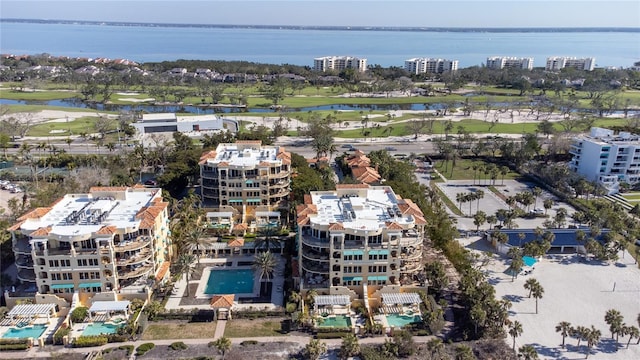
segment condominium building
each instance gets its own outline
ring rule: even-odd
[[[93,293],[112,291],[139,290],[148,286],[150,277],[158,276],[163,279],[168,269],[171,252],[168,224],[168,203],[162,200],[161,189],[138,187],[94,187],[86,194],[68,194],[47,207],[37,208],[20,217],[17,223],[8,229],[11,233],[19,279],[35,292],[42,294],[55,294],[69,301],[74,292]]]
[[[337,70],[339,71],[347,69],[354,69],[360,72],[365,72],[367,69],[367,59],[348,56],[324,56],[326,57],[314,58],[314,70],[324,72],[330,70]]]
[[[565,57],[548,57],[547,60],[545,69],[548,71],[558,71],[566,67],[574,68],[580,70],[590,71],[594,70],[595,64],[595,58],[587,58]]]
[[[218,115],[179,116],[174,113],[155,113],[153,114],[143,114],[141,118],[132,124],[136,129],[140,135],[163,132],[179,132],[187,134],[193,133],[222,131],[226,129],[234,133],[238,131],[238,125],[236,121],[231,119],[223,118]]]
[[[516,68],[528,70],[533,70],[533,58],[502,57],[498,56],[497,56],[487,58],[486,67],[492,69]]]
[[[412,74],[431,73],[436,73],[453,72],[458,70],[458,60],[453,60],[430,58],[414,58],[405,60],[404,67],[406,71]]]
[[[620,183],[635,184],[640,182],[640,137],[626,132],[615,134],[613,130],[592,127],[589,136],[583,136],[575,138],[569,150],[573,157],[570,163],[570,168],[590,180],[599,182],[607,188],[610,193],[615,193],[619,191]]]
[[[291,162],[291,154],[285,151],[283,146],[263,146],[260,141],[238,141],[234,143],[220,143],[215,150],[204,153],[200,158],[201,192],[204,204],[219,207],[219,212],[228,214],[220,217],[230,217],[233,212],[239,216],[234,222],[248,222],[247,215],[254,216],[256,211],[270,211],[288,207],[288,201],[290,194]]]
[[[366,184],[337,185],[334,191],[312,191],[297,208],[297,214],[299,254],[297,264],[301,291],[316,289],[324,293],[349,295],[353,298],[365,299],[383,288],[397,291],[403,286],[419,287],[424,280],[421,276],[422,264],[423,235],[426,221],[420,208],[409,199],[402,199],[388,186],[370,186]]]

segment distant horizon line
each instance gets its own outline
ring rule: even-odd
[[[16,18],[0,18],[0,22],[15,23],[73,24],[90,25],[123,26],[160,27],[199,28],[229,28],[291,30],[344,30],[367,31],[405,31],[410,32],[423,31],[446,32],[640,32],[640,27],[565,27],[559,26],[523,27],[456,27],[434,26],[380,26],[350,25],[272,25],[250,24],[200,24],[178,23],[154,22],[110,21],[88,20],[50,19]]]

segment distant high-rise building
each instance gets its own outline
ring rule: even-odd
[[[587,58],[565,57],[548,57],[547,60],[545,69],[549,71],[557,71],[562,69],[566,67],[570,67],[575,68],[581,70],[590,71],[594,70],[595,64],[595,58]]]
[[[406,71],[412,74],[431,73],[436,73],[453,72],[458,70],[458,60],[453,60],[430,58],[412,58],[405,61],[404,67]]]
[[[593,127],[589,136],[576,137],[571,145],[570,152],[573,156],[569,165],[571,169],[584,176],[591,181],[597,181],[607,188],[610,193],[617,193],[622,182],[632,185],[640,182],[640,137],[626,132],[615,134],[613,130]]]
[[[317,71],[339,70],[339,71],[347,69],[354,69],[360,72],[365,72],[367,68],[367,59],[348,56],[324,56],[326,57],[314,58],[314,70]]]
[[[501,57],[497,56],[487,58],[487,62],[486,64],[487,68],[495,69],[512,68],[516,68],[529,70],[533,70],[533,58]]]

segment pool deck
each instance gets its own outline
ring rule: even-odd
[[[65,320],[62,318],[52,317],[48,323],[46,319],[40,318],[34,320],[33,325],[47,325],[47,327],[40,337],[44,339],[52,337],[56,330],[61,324]],[[11,328],[15,326],[0,326],[0,338]],[[38,346],[38,339],[34,339],[34,346]]]
[[[243,269],[251,268],[251,266],[236,266],[240,262],[252,262],[255,256],[251,256],[235,256],[223,258],[201,258],[200,263],[210,267],[205,269],[200,280],[190,280],[189,283],[193,284],[197,283],[198,287],[194,296],[203,299],[211,298],[214,295],[204,294],[210,271],[218,269],[222,270]],[[252,308],[273,309],[283,306],[284,300],[284,294],[283,292],[285,259],[278,254],[274,254],[278,262],[274,272],[271,299],[271,303],[266,303],[234,304],[234,309],[239,310]],[[167,310],[176,309],[183,309],[187,310],[196,309],[210,309],[210,305],[180,305],[181,300],[186,290],[187,284],[186,280],[184,276],[175,283],[174,294],[169,297],[165,307]],[[244,297],[247,296],[253,297],[259,295],[260,286],[259,277],[255,276],[254,294],[240,294]],[[233,262],[232,266],[223,266],[228,262]],[[238,296],[235,297],[237,302]]]

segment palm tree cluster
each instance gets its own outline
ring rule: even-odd
[[[568,335],[578,340],[577,347],[579,348],[582,341],[587,341],[586,358],[591,354],[591,349],[599,343],[602,335],[601,331],[597,329],[592,325],[590,328],[582,326],[573,327],[568,321],[561,321],[556,325],[555,329],[562,337],[562,347],[565,348],[565,340]],[[619,336],[629,336],[626,346],[627,349],[633,339],[638,339],[637,344],[640,344],[640,329],[633,325],[628,325],[624,322],[624,318],[618,310],[614,309],[609,309],[605,314],[604,318],[609,328],[612,338],[618,342]],[[640,313],[637,318],[638,325],[640,326]]]
[[[536,302],[536,315],[538,312],[538,300],[542,298],[544,293],[544,289],[538,281],[534,278],[528,278],[524,285],[524,288],[529,291],[528,297],[530,298],[532,296],[535,298]]]
[[[462,211],[462,203],[469,203],[469,216],[472,216],[472,207],[474,200],[476,203],[476,209],[479,210],[479,201],[483,198],[485,194],[483,190],[478,190],[467,193],[460,193],[456,194],[456,201],[458,202],[460,210]]]
[[[609,327],[613,340],[614,336],[617,343],[620,336],[629,336],[626,347],[628,348],[630,343],[634,337],[638,339],[638,344],[640,344],[640,329],[633,325],[627,325],[624,321],[624,317],[618,310],[614,309],[609,309],[605,314],[605,321]],[[637,319],[639,327],[640,325],[640,313]]]
[[[571,328],[570,323],[564,321],[559,323],[556,327],[556,332],[560,332],[563,338],[563,343],[564,345],[564,340],[567,335],[572,337],[578,340],[577,345],[576,345],[579,349],[581,341],[586,341],[587,345],[585,353],[587,359],[590,354],[592,348],[599,343],[602,335],[601,331],[597,329],[592,325],[590,328],[582,326],[572,327]]]

